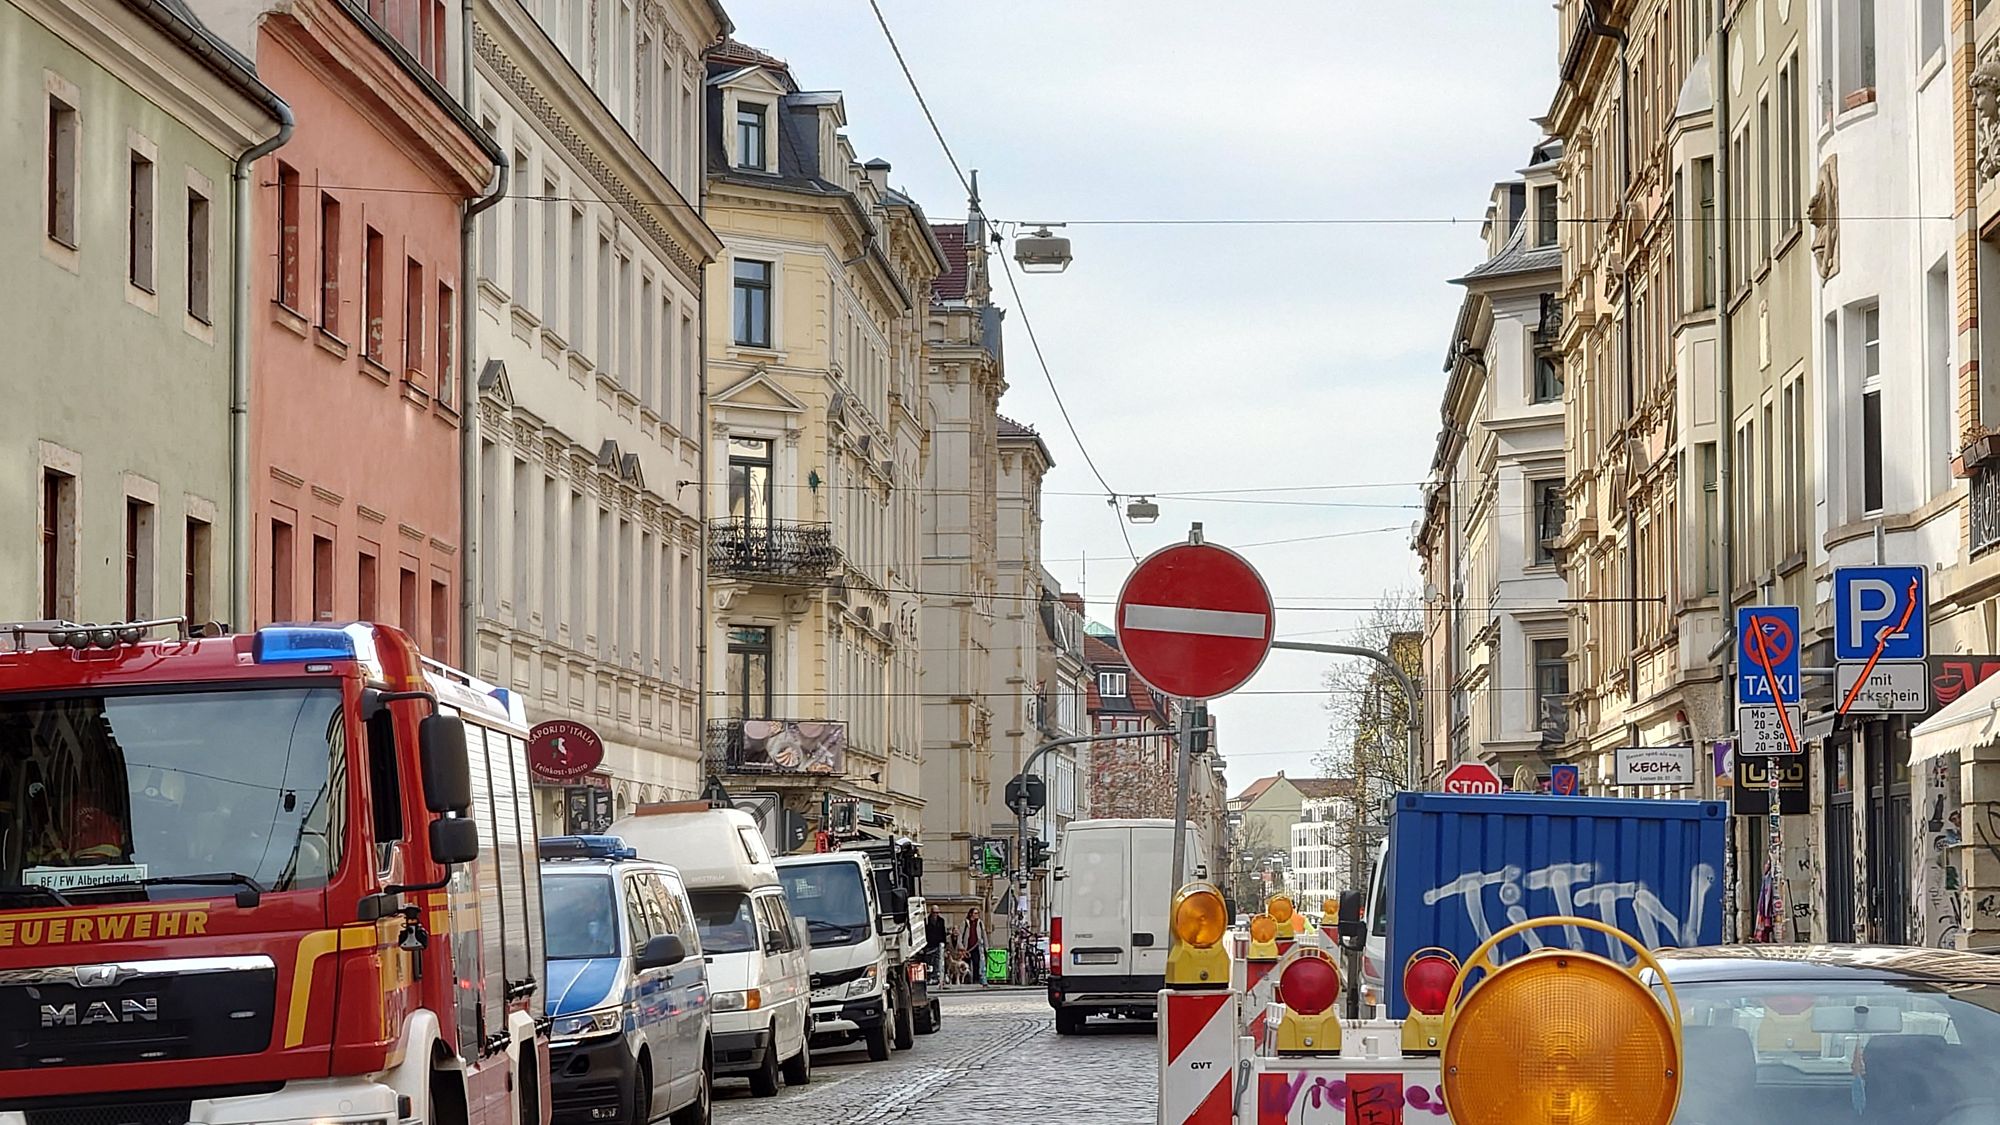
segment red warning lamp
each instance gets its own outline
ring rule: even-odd
[[[1458,974],[1459,966],[1455,959],[1442,950],[1429,950],[1415,955],[1406,966],[1403,983],[1403,990],[1412,1010],[1423,1015],[1440,1016],[1444,1013],[1450,990]]]
[[[1280,976],[1277,988],[1277,1000],[1298,1015],[1318,1016],[1332,1008],[1337,999],[1340,986],[1340,975],[1332,960],[1318,956],[1302,956],[1286,967]]]

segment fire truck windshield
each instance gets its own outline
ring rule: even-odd
[[[340,692],[329,686],[145,693],[70,694],[36,698],[0,696],[0,889],[0,908],[47,905],[51,891],[76,901],[214,896],[212,886],[133,886],[140,879],[236,872],[275,892],[320,887],[339,864],[345,820],[345,734]]]

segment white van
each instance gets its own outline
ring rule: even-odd
[[[714,1074],[747,1076],[754,1096],[774,1096],[782,1080],[795,1086],[811,1081],[809,941],[804,923],[794,918],[777,878],[777,872],[755,819],[743,811],[713,807],[704,801],[645,806],[612,824],[606,834],[622,837],[641,857],[672,865],[679,871],[692,906],[708,971],[712,1010]]]
[[[1122,1015],[1132,1018],[1153,1018],[1164,980],[1172,899],[1173,821],[1164,819],[1077,820],[1066,828],[1056,854],[1053,881],[1048,994],[1060,1035],[1078,1034],[1089,1015]],[[1186,879],[1206,878],[1209,859],[1202,835],[1191,828],[1186,834]]]

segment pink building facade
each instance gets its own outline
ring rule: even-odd
[[[492,186],[501,152],[458,107],[437,79],[447,71],[443,4],[379,11],[338,0],[303,0],[262,16],[256,32],[259,75],[293,107],[298,125],[292,141],[256,165],[256,211],[248,315],[252,320],[250,622],[369,619],[400,625],[433,659],[462,663],[461,425],[465,394],[460,322],[463,306],[462,209]]]

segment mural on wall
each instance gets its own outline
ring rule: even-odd
[[[1913,940],[1920,945],[1933,948],[1957,948],[1962,923],[1961,881],[1957,851],[1962,839],[1958,754],[1952,752],[1923,762],[1912,772],[1917,814],[1913,818],[1914,830],[1913,899],[1918,917]]]

